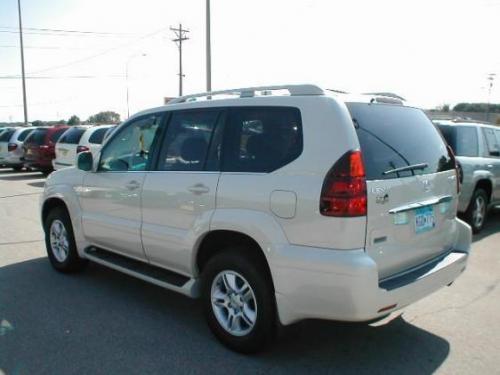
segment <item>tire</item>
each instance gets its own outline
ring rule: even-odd
[[[484,189],[478,188],[474,192],[466,212],[465,213],[465,218],[467,222],[471,225],[473,233],[476,234],[480,232],[483,228],[487,215],[487,210],[489,199],[488,195]]]
[[[15,166],[11,168],[16,172],[20,172],[23,168],[23,166]]]
[[[45,170],[41,170],[41,173],[46,177],[52,173],[52,170],[48,169],[43,169]]]
[[[232,350],[242,353],[253,353],[264,350],[276,337],[276,306],[272,282],[266,266],[258,257],[247,255],[246,249],[234,248],[220,252],[208,261],[202,273],[202,300],[205,316],[210,329],[220,342]],[[237,313],[236,317],[232,318],[234,333],[229,331],[229,310]],[[212,296],[216,296],[217,304],[212,303]],[[230,289],[229,294],[225,286],[229,284]],[[242,296],[247,297],[247,302],[243,301]],[[249,288],[244,288],[246,283]]]
[[[48,257],[52,266],[58,271],[65,273],[77,272],[83,269],[87,265],[87,260],[80,258],[78,254],[74,238],[73,229],[69,215],[65,209],[61,207],[54,207],[49,213],[44,223],[45,237],[45,241]]]

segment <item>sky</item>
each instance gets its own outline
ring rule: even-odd
[[[427,108],[460,102],[486,102],[488,98],[488,74],[497,73],[490,101],[500,103],[500,0],[348,0],[212,0],[212,86],[214,90],[241,87],[295,83],[315,83],[323,87],[358,93],[379,91],[396,93],[406,98],[412,105]],[[29,121],[67,119],[74,114],[84,119],[102,110],[112,110],[120,113],[123,120],[127,115],[126,91],[128,85],[130,114],[163,104],[163,98],[178,95],[178,51],[169,27],[181,24],[190,31],[183,49],[185,94],[206,91],[205,48],[205,0],[148,0],[134,1],[112,0],[22,0],[28,109]],[[23,116],[17,6],[17,0],[0,0],[0,121],[23,121]],[[74,30],[86,33],[52,32],[37,29]]]

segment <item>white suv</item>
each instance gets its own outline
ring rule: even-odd
[[[454,160],[438,131],[421,110],[395,103],[391,98],[334,94],[312,85],[297,85],[232,90],[179,98],[165,106],[141,112],[122,124],[105,142],[99,156],[86,152],[79,154],[77,167],[55,172],[48,178],[40,207],[49,259],[57,271],[68,272],[82,269],[87,259],[191,297],[201,297],[210,329],[227,347],[247,353],[261,349],[269,342],[279,324],[286,325],[308,318],[348,321],[368,321],[383,317],[453,282],[466,267],[471,241],[471,228],[457,218],[457,174]]]

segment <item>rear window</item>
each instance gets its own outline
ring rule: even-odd
[[[18,137],[18,141],[21,142],[23,142],[27,137],[33,130],[34,129],[25,129],[27,130],[23,130]]]
[[[32,143],[37,145],[41,145],[44,143],[45,137],[48,131],[48,129],[36,129],[27,137],[25,143]]]
[[[421,110],[409,107],[381,104],[348,103],[348,107],[354,122],[362,151],[368,180],[390,179],[415,175],[433,173],[455,168],[454,164],[448,153],[446,146],[438,130]],[[383,173],[391,170],[417,164],[427,164],[426,168],[390,173]]]
[[[15,131],[14,129],[7,129],[9,130],[4,130],[4,131],[0,133],[0,142],[8,142]]]
[[[65,132],[68,129],[66,128],[60,128],[62,129],[58,129],[51,134],[50,137],[50,141],[54,143],[56,143],[59,139]]]
[[[69,128],[62,136],[59,140],[60,143],[73,144],[78,144],[80,140],[81,136],[82,136],[86,129],[84,128]]]
[[[98,144],[102,144],[104,137],[109,128],[99,128],[93,132],[89,138],[89,143]]]
[[[467,126],[458,126],[438,125],[438,127],[449,146],[453,149],[455,155],[460,156],[467,156],[471,157],[478,156],[478,142],[477,131],[475,127]]]

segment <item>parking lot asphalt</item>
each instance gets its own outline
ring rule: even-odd
[[[167,373],[313,373],[426,374],[436,372],[446,374],[500,374],[500,212],[492,212],[483,233],[475,237],[468,269],[454,284],[397,313],[382,321],[371,325],[313,321],[302,322],[285,330],[272,348],[267,352],[252,356],[239,355],[222,347],[210,333],[204,321],[198,302],[177,294],[94,264],[78,275],[63,275],[52,270],[46,257],[38,209],[39,196],[43,189],[44,179],[40,173],[15,173],[7,169],[0,169],[0,374],[130,374]]]

